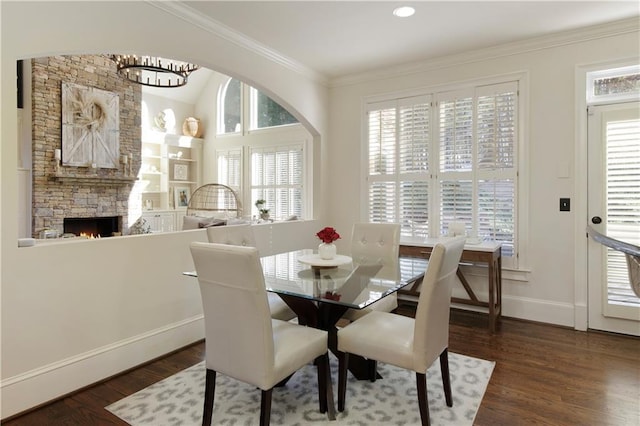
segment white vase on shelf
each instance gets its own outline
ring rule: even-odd
[[[332,243],[321,243],[318,248],[318,254],[322,260],[329,260],[333,259],[336,255],[337,251],[337,247]]]

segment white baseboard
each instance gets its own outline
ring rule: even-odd
[[[29,409],[35,407],[149,361],[204,338],[204,329],[203,316],[199,315],[116,343],[15,376],[5,379],[0,383],[1,403],[1,411],[0,418],[4,419]]]
[[[567,303],[552,302],[547,300],[533,299],[503,295],[502,304],[502,315],[504,316],[569,327],[574,328],[574,308],[573,304]]]
[[[502,314],[503,316],[563,326],[574,327],[574,322],[575,318],[573,305],[569,303],[561,303],[544,300],[526,298],[503,295],[502,300]],[[488,312],[487,308],[461,304],[452,304],[453,307],[466,310],[480,312]],[[411,296],[399,295],[399,299],[417,302],[416,298]],[[480,300],[487,300],[488,294],[476,293]],[[453,294],[462,298],[466,297],[466,294]]]

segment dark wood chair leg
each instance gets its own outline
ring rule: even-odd
[[[418,400],[421,420],[422,426],[429,426],[430,424],[427,390],[426,375],[421,373],[416,373],[416,377]]]
[[[317,367],[318,390],[319,400],[319,409],[321,413],[327,413],[327,391],[328,365],[328,355],[326,354],[315,359],[315,363]]]
[[[216,371],[208,369],[206,369],[205,392],[202,425],[205,426],[210,426],[212,421],[213,408],[214,402],[215,391]]]
[[[338,355],[339,364],[338,379],[338,411],[343,412],[345,407],[346,388],[347,376],[348,362],[349,354],[344,352],[339,352]]]
[[[260,426],[269,426],[270,422],[270,417],[272,396],[272,392],[273,388],[267,390],[262,390],[261,401],[260,424]]]
[[[448,350],[446,347],[440,355],[440,363],[443,386],[445,395],[446,403],[448,407],[452,407],[453,403],[452,399],[452,395],[450,377],[448,358]]]

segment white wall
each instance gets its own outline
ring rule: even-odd
[[[527,125],[525,137],[528,148],[523,154],[530,181],[522,196],[528,197],[528,209],[519,214],[529,216],[528,241],[523,241],[528,248],[528,258],[523,266],[526,271],[516,275],[528,281],[505,279],[503,287],[503,314],[508,316],[583,328],[584,324],[575,324],[576,310],[586,310],[586,300],[579,294],[574,294],[574,286],[584,287],[586,282],[575,283],[574,264],[584,264],[584,260],[576,257],[576,229],[583,230],[586,225],[586,217],[576,215],[575,202],[571,212],[559,212],[559,197],[570,197],[573,201],[585,195],[576,193],[575,165],[576,149],[587,141],[576,139],[576,96],[574,83],[576,68],[579,64],[604,63],[625,58],[637,58],[640,51],[638,25],[635,21],[634,30],[626,33],[613,26],[611,33],[620,35],[599,38],[585,34],[583,42],[571,43],[549,42],[547,48],[532,48],[533,44],[522,44],[527,52],[506,54],[498,49],[486,52],[491,59],[481,60],[478,52],[415,68],[401,76],[383,78],[365,75],[342,82],[331,90],[330,109],[329,154],[334,172],[328,175],[327,188],[340,188],[331,192],[328,201],[332,207],[328,220],[339,229],[346,229],[360,217],[361,205],[356,194],[361,194],[365,187],[362,178],[366,163],[357,161],[361,158],[362,106],[364,97],[420,88],[427,88],[512,73],[525,73],[528,81],[528,103],[522,113],[526,114]],[[486,299],[486,279],[480,275],[473,278],[474,288]],[[570,169],[568,177],[563,176],[562,169]],[[517,276],[506,270],[504,277]],[[621,27],[629,29],[628,22]]]
[[[187,248],[189,241],[206,239],[202,230],[174,233],[125,237],[81,242],[53,243],[27,248],[17,248],[18,225],[17,128],[15,70],[17,59],[76,53],[145,53],[191,61],[212,69],[224,67],[221,71],[247,81],[271,94],[304,120],[314,136],[317,162],[321,161],[322,137],[326,132],[328,90],[313,79],[268,60],[215,35],[210,27],[193,25],[161,9],[171,5],[143,2],[0,2],[1,34],[0,184],[1,326],[1,419],[180,347],[203,336],[198,318],[201,303],[194,282],[182,277],[181,272],[192,267]],[[303,242],[297,235],[313,233],[318,224],[311,222],[281,225],[286,229],[267,233],[273,246]],[[319,204],[322,189],[317,178],[314,189]],[[127,31],[115,31],[114,23]]]
[[[170,134],[183,135],[183,131],[182,127],[186,118],[195,116],[195,106],[190,104],[169,98],[171,89],[167,89],[167,97],[164,97],[145,93],[143,88],[142,101],[141,127],[148,129],[153,129],[155,125],[154,118],[161,112],[165,112],[167,119],[172,115],[171,124],[167,121],[166,128],[166,132]]]

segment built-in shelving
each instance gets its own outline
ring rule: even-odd
[[[142,206],[152,205],[154,210],[160,210],[165,211],[177,208],[184,208],[176,199],[176,191],[185,191],[189,195],[200,185],[201,179],[200,163],[203,139],[171,134],[150,130],[143,130],[141,145],[141,165],[138,177],[139,181],[139,190]]]

